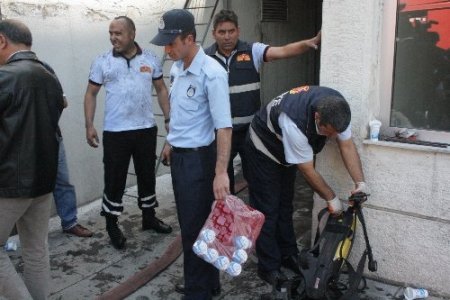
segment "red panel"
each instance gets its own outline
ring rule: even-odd
[[[401,0],[400,3],[402,4],[406,4],[406,7],[401,11],[404,12],[412,11],[425,10],[432,10],[450,8],[450,1],[446,0]]]
[[[405,4],[405,7],[399,13],[405,13],[419,11],[424,11],[424,16],[426,16],[428,21],[435,21],[439,24],[432,24],[428,31],[431,32],[435,32],[439,34],[439,42],[435,45],[442,49],[450,49],[450,0],[400,0],[400,4]]]

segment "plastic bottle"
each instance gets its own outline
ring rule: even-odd
[[[245,250],[241,249],[237,249],[237,250],[233,252],[232,259],[234,261],[240,264],[241,264],[245,263],[248,258],[247,252]]]
[[[212,248],[208,248],[207,252],[204,258],[206,262],[213,263],[218,259],[219,255],[218,251],[216,249]]]
[[[208,249],[206,243],[202,240],[197,240],[193,245],[193,249],[194,253],[195,253],[199,256],[206,255]]]
[[[210,229],[205,229],[201,231],[200,235],[203,241],[204,241],[208,244],[212,243],[215,239],[216,235],[214,231]]]
[[[224,256],[219,256],[215,262],[214,261],[214,266],[218,269],[222,271],[224,271],[229,267],[230,263],[230,261],[228,257]]]
[[[18,247],[18,241],[12,240],[13,239],[8,239],[4,246],[5,251],[16,251]]]
[[[245,236],[239,235],[241,236],[236,236],[234,239],[234,244],[237,249],[249,249],[252,245],[252,243],[250,239],[249,239]]]
[[[234,276],[238,276],[241,272],[242,271],[242,267],[241,265],[237,263],[232,261],[229,266],[226,270],[226,272],[230,275],[234,277]]]
[[[404,292],[405,299],[408,300],[418,299],[427,298],[428,296],[428,291],[425,289],[421,288],[415,289],[416,288],[407,287]]]

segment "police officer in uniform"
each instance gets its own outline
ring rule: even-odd
[[[175,62],[171,69],[170,112],[169,131],[162,157],[171,166],[172,180],[182,239],[184,258],[184,299],[211,299],[213,293],[220,289],[219,272],[215,267],[196,256],[192,250],[192,246],[209,214],[214,199],[220,200],[230,193],[227,169],[230,151],[232,128],[226,71],[213,59],[206,55],[201,47],[195,43],[196,34],[193,15],[186,10],[175,9],[165,13],[160,20],[159,31],[152,41],[155,45],[165,46],[165,51]],[[215,143],[215,130],[217,130],[217,140]]]
[[[296,168],[301,172],[314,191],[327,201],[329,212],[337,214],[343,210],[340,200],[318,172],[314,169],[313,158],[324,146],[327,138],[336,138],[345,165],[356,186],[352,193],[368,191],[364,179],[360,158],[351,137],[350,121],[351,114],[349,105],[340,93],[330,88],[315,86],[303,86],[286,92],[272,100],[256,114],[251,124],[245,148],[248,161],[248,179],[250,194],[250,204],[265,214],[266,219],[256,244],[258,259],[258,274],[261,279],[272,284],[278,280],[286,278],[279,268],[283,265],[298,273],[298,253],[292,219],[294,187]]]
[[[312,39],[295,42],[279,47],[274,47],[261,43],[249,43],[239,40],[239,36],[240,30],[238,24],[238,17],[233,11],[227,10],[221,10],[214,18],[212,34],[216,42],[205,50],[205,53],[217,60],[228,73],[229,77],[229,86],[233,127],[232,146],[228,171],[232,193],[234,194],[234,176],[233,159],[239,154],[241,158],[244,177],[246,174],[246,164],[244,148],[245,140],[248,131],[249,125],[254,115],[260,107],[260,77],[259,72],[263,63],[279,59],[294,57],[303,53],[312,48],[317,49],[320,39],[320,33]]]

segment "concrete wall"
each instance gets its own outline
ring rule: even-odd
[[[235,0],[222,1],[226,3],[224,6],[227,9],[233,10],[237,15],[239,20],[240,34],[240,39],[245,41],[252,42],[261,41],[261,25],[260,21],[261,17],[261,4],[259,0],[251,0],[247,1]]]
[[[61,82],[69,101],[69,106],[64,112],[60,121],[65,143],[71,179],[76,188],[78,196],[78,205],[88,202],[101,196],[103,188],[103,179],[102,148],[94,149],[88,146],[85,140],[84,115],[83,108],[84,95],[87,85],[89,69],[92,61],[97,55],[106,51],[111,48],[109,40],[108,28],[112,19],[119,15],[127,15],[135,21],[137,29],[137,36],[136,41],[143,47],[151,48],[161,55],[163,51],[162,47],[152,46],[149,42],[156,32],[159,18],[165,11],[174,8],[181,8],[184,4],[184,0],[151,1],[139,0],[110,1],[104,0],[80,0],[76,1],[66,0],[52,0],[44,1],[36,0],[18,1],[0,1],[3,18],[12,18],[21,20],[29,26],[33,35],[33,49],[41,59],[49,63],[55,70]],[[95,123],[97,130],[101,135],[103,120],[103,104],[104,96],[103,89],[98,99]]]
[[[450,151],[418,146],[407,146],[384,142],[366,142],[368,120],[380,117],[380,107],[385,99],[380,96],[382,90],[391,87],[380,84],[384,78],[392,74],[383,74],[380,65],[383,60],[392,60],[392,57],[381,57],[383,47],[390,47],[383,42],[383,17],[387,0],[338,1],[324,0],[323,9],[323,34],[321,64],[321,85],[336,88],[346,97],[352,107],[352,128],[355,140],[360,152],[367,181],[371,189],[370,201],[365,210],[370,237],[379,268],[378,273],[369,275],[385,280],[428,288],[433,292],[443,295],[450,295],[449,279],[450,275],[450,196]],[[343,165],[337,148],[334,142],[330,142],[318,157],[317,168],[343,200],[347,197],[353,185]],[[363,242],[360,238],[353,254],[360,253]]]

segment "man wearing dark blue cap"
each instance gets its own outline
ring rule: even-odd
[[[219,271],[211,264],[207,263],[193,253],[192,246],[208,216],[214,199],[222,200],[230,191],[227,169],[230,152],[232,131],[227,72],[215,60],[206,55],[201,47],[196,44],[196,34],[193,15],[185,10],[175,9],[165,13],[160,20],[159,31],[152,41],[156,45],[165,46],[165,51],[175,62],[171,69],[170,113],[169,132],[162,156],[171,167],[172,179],[182,238],[184,258],[185,299],[209,299],[220,290]],[[217,130],[217,142],[215,142],[215,130]]]

